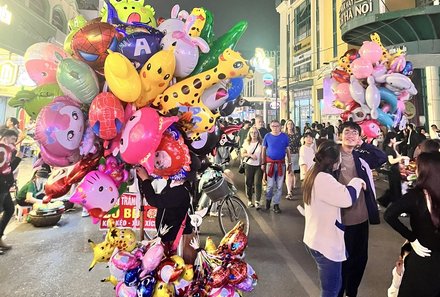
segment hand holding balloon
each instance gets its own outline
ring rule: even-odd
[[[141,166],[137,166],[136,169],[136,173],[141,180],[143,181],[150,178],[150,177],[145,169]]]

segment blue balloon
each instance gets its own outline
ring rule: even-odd
[[[411,76],[413,73],[413,66],[412,62],[408,61],[407,60],[404,68],[401,73],[407,76]]]
[[[136,286],[138,285],[140,280],[139,278],[140,268],[138,267],[127,271],[125,275],[124,280],[125,285],[130,286]]]
[[[379,87],[380,97],[381,95],[381,100],[385,101],[386,103],[390,105],[390,111],[392,114],[396,112],[397,108],[397,104],[398,100],[396,95],[390,90],[384,87]]]
[[[151,275],[147,275],[145,279],[142,280],[138,286],[137,291],[137,296],[144,297],[151,297],[153,294],[156,282],[156,279]]]
[[[241,77],[238,77],[230,79],[230,83],[229,81],[230,86],[228,89],[228,102],[231,101],[235,100],[241,93],[243,89],[244,85],[243,78]]]
[[[148,61],[148,59],[160,50],[160,43],[163,35],[159,30],[155,30],[149,33],[145,32],[136,32],[131,34],[124,37],[118,45],[118,51],[130,60],[134,65],[137,70],[140,70],[144,64]]]
[[[394,120],[393,115],[386,113],[379,108],[377,109],[378,113],[378,117],[377,119],[380,123],[388,128],[389,128],[393,127],[394,123]]]

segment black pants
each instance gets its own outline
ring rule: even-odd
[[[395,202],[401,199],[402,195],[401,182],[400,172],[399,171],[391,170],[388,174],[389,187],[384,193],[378,200],[382,206],[387,207],[389,203]]]
[[[362,279],[368,258],[368,249],[369,227],[369,222],[367,221],[360,224],[350,226],[346,226],[344,237],[345,241],[346,249],[348,256],[347,260],[342,263],[342,286],[340,291],[338,297],[344,296],[344,292],[345,290],[346,296],[353,297],[357,296],[358,288]]]
[[[412,251],[405,259],[405,272],[404,272],[401,285],[399,289],[398,297],[440,297],[440,271],[438,265],[440,262],[440,251],[432,251],[430,257],[421,257]]]
[[[252,202],[252,196],[254,191],[256,195],[255,200],[255,201],[260,203],[262,192],[262,183],[263,173],[261,169],[261,166],[255,166],[247,164],[245,164],[245,177],[246,189],[246,193],[248,200],[248,201]]]
[[[4,231],[12,216],[14,212],[14,205],[12,199],[12,198],[9,192],[6,193],[0,193],[0,202],[3,209],[3,214],[0,220],[0,240],[3,235],[4,235]]]

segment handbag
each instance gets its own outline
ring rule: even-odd
[[[245,172],[245,166],[246,162],[251,158],[249,156],[247,159],[242,161],[239,167],[238,171],[240,174],[244,174]],[[259,145],[259,144],[258,142],[254,149],[252,153],[250,154],[254,154],[256,150]]]

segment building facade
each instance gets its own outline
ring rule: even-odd
[[[317,121],[321,122],[326,121],[335,122],[339,117],[341,110],[332,107],[330,102],[326,102],[327,80],[332,69],[336,67],[339,57],[352,48],[359,48],[363,41],[369,40],[370,34],[376,32],[381,36],[383,44],[391,51],[400,48],[406,50],[407,60],[412,61],[415,69],[412,79],[420,93],[411,100],[414,111],[408,116],[410,121],[418,125],[440,124],[439,66],[440,40],[440,10],[439,1],[433,0],[415,1],[393,0],[278,0],[274,2],[280,17],[280,66],[279,91],[281,100],[287,100],[287,110],[281,110],[281,114],[292,119],[300,126],[304,126],[305,122]]]

